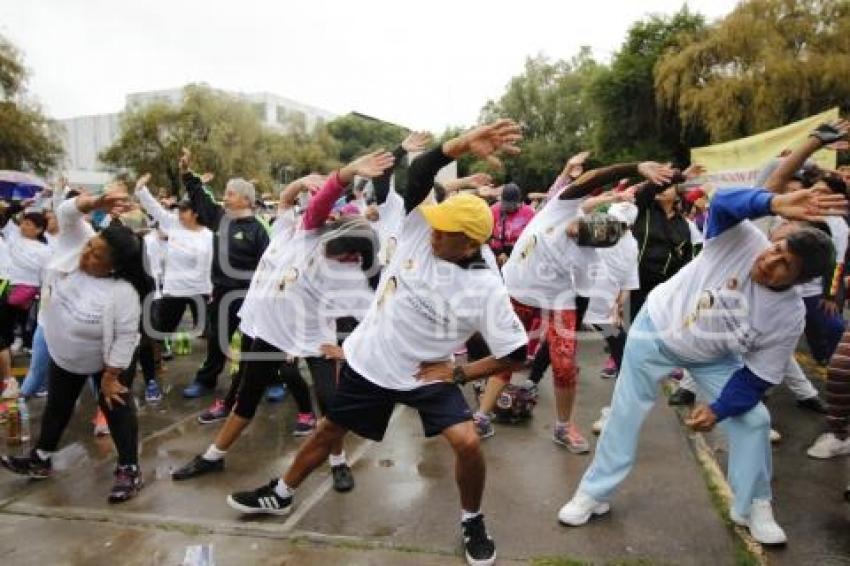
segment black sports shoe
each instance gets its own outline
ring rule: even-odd
[[[119,503],[124,502],[136,496],[143,485],[141,473],[138,466],[119,466],[115,470],[115,481],[108,498],[109,503]]]
[[[203,475],[212,472],[219,472],[224,470],[224,458],[214,461],[206,460],[200,454],[186,465],[172,472],[172,479],[177,481],[184,480]]]
[[[52,464],[50,459],[42,460],[33,449],[28,457],[24,457],[4,456],[0,457],[0,464],[13,473],[20,475],[24,475],[36,480],[46,479],[50,477],[52,473]]]
[[[825,405],[821,399],[817,395],[810,398],[795,401],[798,408],[809,410],[818,413],[823,414],[827,414],[827,409]]]
[[[333,487],[336,492],[346,492],[352,490],[354,486],[354,478],[348,463],[344,463],[339,465],[331,467],[333,482]]]
[[[275,493],[274,489],[279,480],[273,479],[270,483],[253,491],[239,492],[228,495],[227,502],[232,508],[245,514],[261,514],[286,515],[290,513],[292,506],[292,497],[282,498]]]
[[[496,556],[495,544],[488,534],[486,528],[483,515],[480,514],[475,517],[462,522],[462,526],[464,542],[465,554],[467,562],[470,566],[490,566],[495,562]]]
[[[668,398],[668,405],[673,406],[688,406],[693,405],[696,399],[696,395],[692,392],[684,388],[680,387]]]

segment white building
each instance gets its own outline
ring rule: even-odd
[[[62,139],[66,154],[65,166],[67,175],[72,185],[105,184],[112,176],[98,160],[98,155],[115,141],[119,134],[120,112],[59,120],[64,128]],[[337,117],[335,113],[270,93],[228,93],[251,104],[264,124],[272,129],[283,130],[294,121],[303,121],[308,131]],[[124,109],[129,109],[155,102],[181,103],[184,89],[173,89],[127,94]]]

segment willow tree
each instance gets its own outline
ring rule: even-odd
[[[740,3],[736,9],[701,35],[666,53],[655,68],[656,93],[661,104],[676,108],[684,124],[705,129],[713,142],[725,141],[783,125],[838,105],[850,109],[850,3],[846,0],[750,0]]]

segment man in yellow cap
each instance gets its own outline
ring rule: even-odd
[[[397,402],[418,410],[426,436],[443,435],[456,453],[456,474],[462,506],[462,529],[467,561],[475,565],[492,565],[496,555],[495,546],[486,529],[480,508],[485,478],[485,466],[479,440],[472,423],[472,415],[459,386],[468,381],[520,367],[526,357],[526,333],[512,308],[500,275],[483,260],[482,247],[492,232],[492,216],[485,202],[472,195],[457,195],[437,204],[421,204],[431,191],[437,171],[467,152],[492,160],[496,151],[519,152],[514,143],[521,138],[519,126],[507,119],[474,129],[424,153],[410,165],[405,204],[406,216],[397,249],[384,271],[374,301],[364,319],[343,344],[345,362],[340,371],[337,391],[315,433],[303,444],[294,461],[281,478],[255,490],[231,494],[227,503],[243,513],[287,514],[292,507],[295,489],[327,458],[332,445],[349,431],[375,441],[381,441]],[[455,365],[453,355],[474,333],[481,333],[493,355],[465,365]]]

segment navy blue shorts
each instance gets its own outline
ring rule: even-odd
[[[395,405],[400,403],[416,409],[419,413],[426,438],[436,436],[449,427],[472,419],[472,413],[459,387],[449,383],[438,383],[407,391],[402,391],[383,388],[364,378],[344,363],[340,371],[338,386],[324,416],[334,423],[370,440],[382,441]]]

